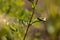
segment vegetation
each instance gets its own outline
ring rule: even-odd
[[[24,8],[25,3],[24,0],[0,0],[0,40],[60,40],[60,5],[59,0],[42,0],[44,1],[41,0],[26,0],[31,3],[32,6],[30,7],[32,7],[30,11],[28,9]],[[42,3],[39,2],[41,1]]]

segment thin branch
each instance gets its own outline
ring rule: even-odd
[[[37,6],[38,0],[36,0],[35,6],[36,4]]]
[[[35,10],[35,8],[34,6],[32,13],[29,23],[27,28],[26,33],[24,36],[24,39],[22,40],[25,40],[28,30],[30,26],[30,24],[32,20]],[[39,0],[37,0],[35,4],[37,5],[38,1]]]
[[[39,21],[35,21],[30,24],[31,25],[37,22],[41,22]]]
[[[33,8],[33,12],[31,17],[27,28],[26,33],[23,40],[25,40],[28,30],[30,26],[30,22],[31,22],[34,14],[34,10]]]
[[[34,24],[34,23],[42,21],[43,22],[47,22],[39,18],[36,18],[38,19],[30,24],[30,25]]]

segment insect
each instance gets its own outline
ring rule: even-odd
[[[40,21],[46,22],[46,21],[45,17],[44,19],[36,18]]]

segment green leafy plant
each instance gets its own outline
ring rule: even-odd
[[[43,26],[40,26],[41,24],[42,23],[45,29],[44,31],[46,32],[44,35],[45,38],[45,34],[46,35],[52,39],[50,40],[59,40],[60,31],[59,33],[60,29],[60,12],[59,7],[60,3],[59,5],[59,0],[54,0],[48,1],[50,0],[45,0],[43,4],[44,4],[44,9],[43,7],[40,9],[41,8],[37,9],[38,6],[39,8],[42,3],[40,5],[39,1],[41,0],[27,0],[31,3],[32,7],[31,5],[32,9],[31,7],[32,10],[30,11],[24,8],[25,3],[24,0],[0,0],[0,40],[4,40],[4,39],[8,40],[43,40],[45,39],[40,36],[44,33],[40,32],[41,31],[40,28],[41,27]],[[33,35],[32,39],[30,37],[29,33],[27,32],[31,32],[31,30],[32,29],[34,34],[31,35]],[[44,14],[47,14],[47,19],[46,19]],[[38,13],[35,12],[38,10],[39,10]],[[37,30],[39,32],[34,32]],[[39,15],[40,17],[36,17]],[[44,17],[41,17],[42,15]],[[31,29],[29,29],[30,27],[31,27]],[[44,12],[47,11],[46,13]],[[37,15],[35,14],[39,14]],[[34,26],[32,27],[30,26]]]

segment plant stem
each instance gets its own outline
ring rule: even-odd
[[[34,13],[34,9],[31,17],[27,28],[26,33],[23,40],[25,40],[28,30],[30,26],[30,21],[31,23]]]
[[[37,22],[41,22],[39,21],[35,21],[30,24],[31,25]]]
[[[35,10],[35,7],[31,9],[34,9],[32,10],[32,14],[30,20],[27,28],[26,33],[24,36],[24,39],[22,40],[25,40],[26,36],[28,32],[28,30],[30,26],[30,24],[32,20]],[[35,4],[36,6],[38,2],[38,0],[37,0]]]

